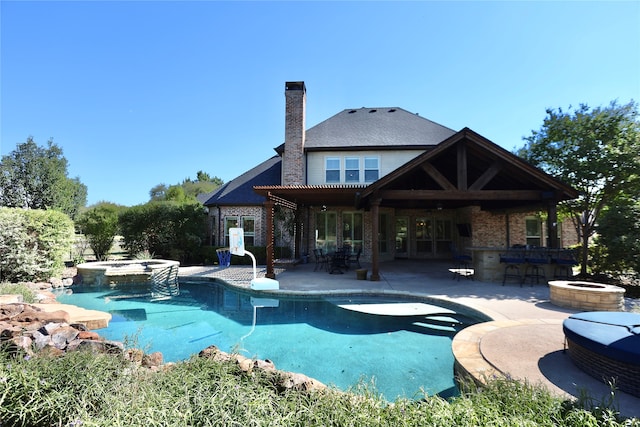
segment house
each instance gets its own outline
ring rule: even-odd
[[[362,259],[372,263],[372,280],[378,280],[378,263],[399,258],[422,259],[450,259],[453,247],[509,247],[515,244],[560,247],[576,243],[574,230],[557,222],[556,203],[577,197],[576,191],[468,128],[456,131],[397,107],[347,109],[306,130],[306,88],[304,82],[286,82],[285,143],[275,148],[275,156],[226,184],[208,197],[204,204],[208,207],[215,245],[227,245],[229,227],[240,226],[245,230],[247,244],[268,246],[268,265],[273,260],[274,224],[274,209],[289,210],[294,218],[292,246],[297,258],[319,247],[328,252],[347,244],[362,251]],[[268,274],[273,275],[273,264],[267,266]]]

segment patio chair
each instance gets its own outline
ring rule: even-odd
[[[361,268],[361,265],[359,261],[362,251],[362,247],[360,246],[357,251],[356,254],[351,253],[346,259],[347,268],[348,267],[352,264],[356,265],[357,268]]]
[[[323,270],[327,270],[328,260],[326,255],[324,254],[322,249],[318,248],[313,250],[315,260],[315,264],[314,271],[317,271],[318,269]]]

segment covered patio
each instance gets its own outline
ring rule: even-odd
[[[403,213],[439,212],[447,213],[453,222],[468,225],[469,241],[464,242],[465,247],[476,248],[480,247],[507,248],[519,241],[514,238],[510,216],[525,212],[543,212],[546,217],[546,239],[550,248],[558,247],[558,228],[557,203],[578,197],[576,190],[559,181],[469,129],[465,128],[431,149],[369,185],[326,185],[256,186],[253,191],[265,197],[267,245],[267,277],[274,277],[273,258],[274,236],[273,229],[274,207],[279,206],[295,211],[295,257],[299,259],[302,253],[310,253],[316,247],[312,232],[307,228],[313,207],[345,206],[363,212],[371,230],[364,246],[370,249],[371,281],[380,281],[380,212],[386,212],[395,217]],[[500,226],[484,224],[481,218],[491,214],[493,220],[500,219]],[[449,244],[454,245],[458,242],[452,238]]]

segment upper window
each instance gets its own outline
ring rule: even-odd
[[[362,157],[351,156],[343,158],[335,157],[325,157],[325,183],[370,183],[379,179],[380,173],[380,161],[379,157]]]
[[[376,181],[379,177],[379,157],[364,157],[364,178],[365,182],[372,182]]]
[[[340,158],[334,157],[328,157],[325,161],[325,165],[326,175],[325,179],[326,183],[340,183],[340,174],[341,170],[340,163]]]
[[[360,159],[357,157],[345,157],[345,183],[356,183],[360,182]]]

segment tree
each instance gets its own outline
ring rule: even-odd
[[[198,171],[196,180],[194,181],[189,178],[184,179],[182,183],[168,186],[165,184],[159,184],[153,187],[150,191],[150,201],[176,201],[186,203],[196,203],[198,195],[209,193],[225,183],[218,177],[212,177],[207,173],[202,171]]]
[[[603,258],[593,263],[595,269],[602,271],[616,271],[625,274],[633,271],[636,275],[640,275],[640,200],[621,197],[616,199],[614,203],[605,208],[597,225],[597,234],[595,238],[598,245],[605,247],[606,251],[597,251]]]
[[[155,186],[151,189],[149,193],[150,197],[150,201],[158,201],[165,200],[166,190],[167,192],[167,186],[163,183],[162,183]]]
[[[67,161],[61,148],[50,139],[46,147],[39,147],[30,136],[25,143],[19,144],[16,149],[8,155],[3,156],[0,165],[0,206],[13,207],[27,209],[54,209],[62,211],[72,218],[76,218],[80,209],[86,205],[87,189],[85,185],[80,182],[79,178],[70,179],[67,175]]]
[[[559,209],[572,219],[581,242],[581,274],[586,274],[588,261],[588,244],[596,229],[597,222],[603,209],[622,195],[626,194],[637,200],[640,183],[640,124],[638,120],[637,105],[633,101],[621,106],[614,102],[605,108],[600,107],[592,109],[583,104],[574,111],[568,111],[548,109],[541,129],[525,139],[527,143],[517,154],[548,173],[572,186],[579,191],[578,199],[563,203]]]
[[[98,260],[105,260],[107,258],[119,229],[119,213],[122,209],[117,205],[106,202],[102,202],[90,208],[82,213],[77,222],[80,229],[87,239],[90,247]]]

